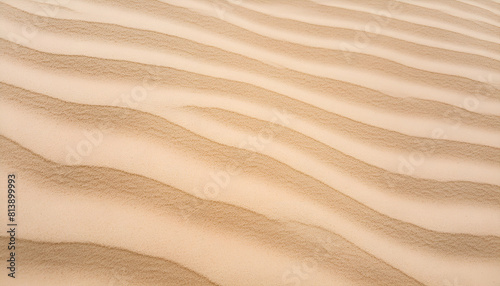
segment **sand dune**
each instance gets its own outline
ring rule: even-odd
[[[489,0],[387,1],[305,0],[296,1],[228,0],[163,0],[159,1],[71,0],[57,1],[1,0],[0,5],[0,171],[9,190],[8,174],[16,176],[16,278],[9,277],[5,266],[0,285],[496,285],[500,284],[500,16],[500,3]],[[6,202],[0,206],[4,228],[0,241],[5,246],[12,242]],[[11,253],[3,250],[0,257],[8,267]]]

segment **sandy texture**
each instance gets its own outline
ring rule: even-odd
[[[378,0],[271,0],[129,0],[1,0],[0,7],[0,172],[3,183],[0,210],[0,258],[3,262],[0,285],[400,285],[500,286],[500,77],[500,2],[489,0],[384,1]],[[7,202],[8,174],[16,175],[16,278],[8,277],[9,235]]]

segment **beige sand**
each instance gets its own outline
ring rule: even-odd
[[[0,261],[9,260],[7,224],[7,175],[15,172],[17,193],[16,278],[7,277],[8,271],[2,264],[0,285],[480,285],[500,285],[500,49],[500,3],[490,0],[433,1],[261,0],[132,0],[63,0],[59,1],[1,0],[0,11],[0,172],[5,184],[1,207]]]

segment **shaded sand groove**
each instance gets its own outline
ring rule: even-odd
[[[289,143],[296,139],[304,138],[306,142],[298,142],[293,146],[300,150],[313,150],[316,155],[308,154],[311,159],[321,154],[319,161],[334,163],[335,167],[330,166],[328,172],[340,168],[342,176],[357,173],[357,176],[367,177],[360,182],[378,186],[378,187],[367,192],[378,190],[387,195],[392,188],[392,193],[401,193],[414,199],[418,197],[434,203],[440,197],[445,204],[449,202],[458,203],[471,200],[478,203],[483,209],[498,205],[499,186],[496,186],[466,182],[438,182],[430,180],[422,180],[390,173],[382,169],[366,164],[326,146],[307,137],[278,126],[273,131],[276,135],[276,140],[283,140]],[[170,129],[161,128],[168,123],[158,117],[130,110],[122,111],[118,108],[104,107],[95,107],[95,109],[82,109],[80,105],[67,103],[41,95],[32,94],[20,89],[0,84],[3,93],[2,100],[17,102],[24,102],[34,114],[59,118],[70,117],[72,122],[90,129],[105,125],[108,130],[123,130],[123,132],[139,131],[138,135],[152,134],[159,142],[165,139],[166,134],[172,135],[177,134],[165,131]],[[257,135],[259,128],[264,129],[264,123],[253,122],[241,117],[236,119],[239,126],[254,126],[255,134],[249,135]],[[348,188],[348,190],[339,189],[348,195],[354,187],[353,182],[346,186],[333,185],[336,181],[325,181],[322,177],[319,181],[338,187]],[[257,154],[242,153],[244,154],[235,154],[233,160],[237,161],[241,158],[251,157],[257,161]],[[440,146],[436,143],[428,146],[430,151],[439,153]],[[227,116],[222,120],[228,124],[234,124],[235,119]],[[197,143],[188,145],[199,147],[208,145],[196,138]],[[499,225],[496,221],[486,229],[487,233]],[[148,122],[148,129],[144,130],[139,122]],[[189,137],[184,132],[175,136],[176,138]],[[309,173],[314,179],[318,179],[318,173]],[[476,223],[488,225],[488,221],[477,221]],[[372,207],[374,201],[363,201]],[[350,193],[360,199],[364,198],[356,193]],[[178,130],[176,125],[171,125],[172,130]],[[458,216],[457,222],[466,218]],[[449,146],[441,148],[445,150],[453,147]],[[275,157],[278,161],[283,161],[283,158]],[[443,222],[448,223],[450,218],[446,218]],[[227,151],[224,157],[231,157]],[[441,193],[437,196],[432,194],[432,192]],[[220,116],[228,113],[215,113]],[[381,210],[388,209],[382,205]],[[449,198],[454,196],[458,201]],[[93,118],[99,118],[99,120],[89,120]],[[300,164],[292,167],[299,168]],[[484,150],[476,152],[482,154]],[[472,223],[466,219],[468,225]],[[328,154],[333,153],[333,158]],[[281,176],[286,178],[286,173]],[[217,146],[209,149],[217,149]],[[493,234],[499,234],[496,230]],[[412,220],[417,217],[413,216]],[[459,231],[467,231],[463,229]]]
[[[452,285],[498,285],[500,281],[500,3],[488,0],[386,1],[307,0],[155,1],[78,0],[53,2],[0,0],[0,174],[16,174],[17,269],[15,281],[2,271],[0,285]],[[366,30],[366,24],[375,19],[383,24],[380,31]],[[8,245],[8,233],[1,231],[0,245]],[[361,35],[369,40],[365,46],[354,46]],[[1,250],[0,260],[7,261],[10,253]],[[7,214],[7,203],[0,204],[0,213]],[[380,16],[377,12],[393,13],[393,17]]]
[[[460,17],[447,13],[443,11],[423,6],[418,6],[419,2],[410,2],[406,1],[401,3],[402,8],[399,14],[393,15],[394,17],[412,22],[412,23],[425,24],[436,27],[437,26],[445,27],[447,30],[456,31],[462,31],[467,30],[477,32],[481,29],[477,25],[488,29],[489,30],[495,30],[500,23],[493,18],[489,20],[484,18],[479,17],[475,19],[470,17],[464,18],[469,21],[461,21]],[[374,8],[379,11],[387,8],[384,3],[376,1],[368,2],[367,5],[356,5],[356,3],[351,3],[347,1],[341,1],[331,2],[314,0],[312,1],[320,4],[341,7],[369,12],[373,11]],[[469,36],[474,37],[484,37],[484,35],[480,35],[473,33],[469,33]],[[452,21],[454,25],[447,24]],[[496,38],[492,38],[490,39],[497,40]]]
[[[235,40],[228,41],[226,49],[235,46],[251,46],[251,50],[245,51],[249,54],[255,54],[262,60],[268,60],[271,56],[274,62],[293,70],[303,70],[323,77],[339,79],[356,84],[360,83],[361,75],[372,77],[377,80],[367,81],[362,81],[365,86],[384,92],[390,92],[392,96],[398,96],[423,97],[422,92],[415,92],[410,89],[404,88],[397,83],[397,79],[403,80],[409,85],[419,89],[427,94],[434,95],[434,99],[451,103],[451,97],[476,95],[479,87],[466,79],[458,80],[453,84],[448,80],[437,82],[434,75],[427,77],[429,83],[415,84],[426,80],[418,72],[410,78],[408,72],[405,73],[405,68],[401,66],[401,72],[395,72],[401,64],[390,61],[380,61],[375,57],[367,55],[366,62],[373,64],[366,69],[355,68],[345,60],[345,51],[310,48],[262,36],[235,26],[227,32]],[[199,41],[208,42],[212,46],[221,46],[216,42],[221,40],[210,37],[219,31],[229,29],[227,24],[211,17],[206,17],[206,23],[201,22],[198,16],[196,22],[192,21],[182,24],[201,37],[194,37],[184,33],[181,37],[185,37]],[[183,22],[194,17],[190,11],[186,9],[171,7],[170,16],[177,15],[174,23]],[[494,112],[498,114],[498,108],[488,108],[489,105],[500,106],[497,100],[478,106],[478,111],[484,108],[490,113]],[[498,88],[492,87],[491,91],[481,94],[481,96],[489,96],[498,99],[499,93]],[[158,21],[162,21],[165,13],[157,15]],[[495,80],[489,84],[495,84],[498,80],[498,76],[495,72],[494,76]],[[324,66],[325,60],[319,61],[318,58],[325,58],[330,65]],[[494,44],[492,51],[498,50],[498,44]],[[390,90],[386,89],[387,84],[393,86]],[[158,13],[162,10],[155,9],[154,13]],[[142,6],[132,11],[142,10]],[[283,57],[283,55],[293,55],[294,59],[289,56]],[[383,69],[384,66],[393,67],[388,69]],[[241,53],[242,47],[237,52]],[[460,83],[460,88],[455,86]],[[364,60],[357,63],[362,64]],[[381,77],[380,73],[386,75]]]
[[[286,223],[268,220],[261,215],[229,205],[201,200],[171,187],[153,180],[111,169],[92,167],[72,167],[57,165],[33,154],[5,138],[1,138],[7,152],[2,155],[4,166],[14,167],[36,181],[38,185],[62,194],[67,193],[73,194],[78,193],[88,196],[96,196],[100,199],[107,200],[121,201],[128,205],[137,205],[163,216],[174,216],[182,219],[182,211],[192,205],[200,205],[189,217],[189,222],[203,228],[217,228],[219,232],[241,236],[272,248],[279,248],[300,259],[304,259],[320,246],[309,241],[302,239],[299,234],[295,233],[295,227],[288,228]],[[334,234],[330,235],[336,238],[334,249],[328,249],[328,253],[322,258],[321,265],[326,269],[337,268],[342,263],[341,274],[355,278],[357,270],[361,267],[371,268],[376,261],[368,255],[363,253],[351,244]],[[403,279],[412,285],[416,282],[390,267],[380,264],[380,274],[372,272],[375,276],[369,275],[363,283],[378,283],[385,275],[391,277],[387,281]],[[26,162],[20,162],[14,158],[26,158]],[[37,169],[22,168],[31,164]],[[353,262],[347,264],[346,257]],[[92,187],[95,184],[98,188]]]
[[[137,254],[129,251],[99,246],[94,244],[76,243],[52,243],[24,240],[18,241],[23,254],[19,262],[23,264],[23,271],[33,284],[45,279],[51,279],[55,285],[63,284],[80,285],[79,281],[84,281],[90,277],[96,278],[93,285],[98,285],[107,279],[111,283],[134,285],[218,285],[211,282],[190,270],[169,261]],[[0,241],[3,245],[8,243],[8,239],[0,236]],[[0,259],[7,261],[7,257],[3,252]]]

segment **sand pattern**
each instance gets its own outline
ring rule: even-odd
[[[491,0],[352,1],[344,0],[126,0],[1,0],[0,13],[0,173],[7,186],[8,174],[16,174],[16,279],[11,278],[2,263],[0,285],[391,285],[500,286],[500,74],[500,2]],[[8,210],[2,192],[0,261],[9,260],[9,233],[4,231]]]

